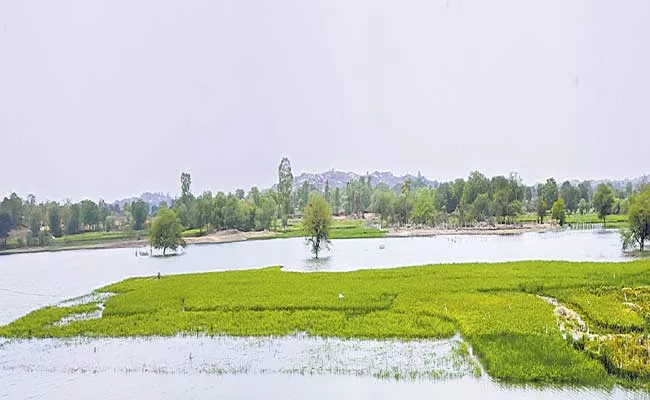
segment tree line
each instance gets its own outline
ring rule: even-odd
[[[340,187],[331,188],[328,181],[321,190],[308,182],[294,188],[290,160],[283,158],[278,167],[278,182],[273,188],[262,190],[254,186],[246,192],[241,188],[229,193],[205,191],[199,195],[192,194],[190,173],[182,173],[180,180],[180,196],[173,201],[170,208],[178,217],[184,229],[196,230],[197,235],[212,230],[234,229],[244,231],[286,228],[290,217],[300,216],[312,195],[317,194],[325,200],[335,215],[348,215],[363,218],[368,211],[377,214],[382,224],[401,226],[409,224],[435,226],[443,223],[454,225],[477,223],[502,224],[512,223],[521,214],[536,214],[540,223],[549,215],[562,225],[567,213],[585,213],[596,211],[603,219],[610,214],[627,214],[634,189],[630,183],[624,188],[614,188],[602,183],[593,190],[590,181],[575,183],[568,181],[558,184],[554,178],[549,178],[546,182],[530,186],[524,185],[518,175],[488,177],[475,170],[468,177],[441,183],[434,187],[427,185],[420,175],[391,188],[382,183],[374,185],[370,176],[363,176]],[[19,245],[48,245],[53,238],[85,232],[125,230],[140,230],[149,227],[149,221],[162,207],[167,208],[167,204],[152,206],[141,200],[126,204],[123,208],[100,201],[96,203],[88,199],[75,203],[67,201],[62,204],[55,202],[37,203],[34,194],[23,199],[13,192],[0,203],[0,239],[5,246],[10,230],[27,228],[25,236],[19,238]]]

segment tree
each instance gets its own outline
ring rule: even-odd
[[[560,190],[560,195],[565,201],[566,205],[566,209],[571,212],[575,212],[578,208],[580,197],[580,190],[568,181],[562,183]]]
[[[181,200],[182,202],[186,202],[192,199],[193,196],[191,192],[191,175],[185,172],[181,174]]]
[[[257,186],[253,186],[249,191],[247,198],[250,201],[254,203],[256,207],[260,207],[261,203],[261,194],[259,189]]]
[[[612,213],[612,209],[614,204],[614,194],[612,190],[608,185],[601,183],[596,188],[596,190],[593,196],[592,204],[594,208],[597,212],[599,216],[603,221],[604,226],[606,223],[606,216]]]
[[[436,213],[434,207],[432,191],[426,187],[423,187],[416,192],[415,197],[414,204],[411,215],[412,221],[419,224],[432,225],[435,223]]]
[[[541,197],[538,197],[537,200],[536,205],[536,209],[537,215],[539,219],[539,223],[543,224],[543,221],[546,213],[547,207],[545,200]]]
[[[29,220],[29,227],[32,240],[37,240],[40,234],[41,228],[41,214],[38,209],[34,209],[31,213]]]
[[[326,201],[327,201],[330,205],[332,200],[331,196],[331,193],[328,180],[327,179],[325,184],[324,191],[324,197]]]
[[[647,186],[637,194],[630,197],[628,237],[626,241],[624,236],[624,248],[632,247],[633,243],[638,245],[640,250],[643,252],[645,241],[650,240],[650,186]]]
[[[280,215],[282,222],[282,228],[286,229],[288,217],[292,214],[291,200],[291,196],[293,189],[293,178],[290,161],[285,156],[281,161],[278,170],[278,196],[280,211]]]
[[[372,196],[371,210],[375,213],[379,214],[380,218],[380,223],[383,224],[383,223],[391,213],[392,209],[392,205],[394,202],[395,194],[385,185],[381,184],[377,186],[377,187]]]
[[[0,204],[0,209],[4,212],[6,212],[10,215],[11,225],[12,228],[22,223],[24,208],[22,200],[16,193],[12,193],[8,199],[6,196]]]
[[[590,182],[588,181],[584,181],[579,184],[578,185],[578,189],[580,193],[580,198],[584,199],[588,203],[591,201],[592,197],[592,186]]]
[[[558,186],[554,178],[549,178],[543,186],[542,189],[542,197],[547,207],[551,206],[558,200],[559,196]]]
[[[255,228],[258,230],[267,230],[271,228],[274,223],[276,214],[277,204],[274,199],[272,195],[266,194],[261,196],[260,205],[256,213],[255,218]]]
[[[83,200],[80,204],[80,216],[83,227],[88,226],[91,230],[95,230],[100,221],[99,216],[99,208],[97,204],[90,200]]]
[[[50,231],[54,237],[62,237],[61,222],[61,217],[60,212],[59,205],[53,202],[48,209],[48,226]]]
[[[183,228],[178,217],[174,211],[166,208],[159,210],[157,215],[153,222],[150,235],[150,242],[153,247],[157,249],[163,249],[163,256],[166,255],[166,250],[170,249],[174,251],[180,246],[184,246],[185,243],[182,237]]]
[[[334,195],[332,201],[332,207],[335,214],[339,213],[341,209],[341,202],[342,204],[341,197],[340,188],[336,187],[334,191]]]
[[[65,230],[67,235],[70,235],[79,233],[80,221],[81,223],[80,214],[80,208],[78,204],[73,204],[68,207],[67,213],[67,217],[65,223]]]
[[[131,204],[131,212],[133,219],[133,226],[134,230],[139,230],[143,229],[145,222],[149,212],[149,208],[148,204],[141,199],[139,199]]]
[[[561,227],[565,224],[566,216],[566,207],[565,202],[563,198],[559,198],[553,205],[551,210],[551,214],[552,218],[556,220]]]
[[[11,219],[11,215],[7,212],[0,212],[0,240],[2,240],[3,246],[4,247],[6,247],[6,240],[9,234],[9,232],[12,226]]]
[[[323,248],[329,248],[329,238],[332,221],[332,213],[329,205],[324,198],[316,194],[311,196],[303,212],[303,218],[302,222],[303,234],[305,235],[307,243],[311,245],[311,250],[315,255],[317,259],[319,251]]]
[[[578,205],[578,209],[580,213],[580,214],[584,214],[588,212],[589,207],[587,201],[583,198],[579,201]]]

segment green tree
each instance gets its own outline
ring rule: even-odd
[[[330,205],[332,201],[330,188],[329,186],[329,182],[330,181],[326,180],[324,190],[324,197],[326,201],[327,201]]]
[[[29,219],[29,227],[32,241],[38,241],[39,236],[41,232],[41,227],[42,217],[40,212],[38,209],[34,209],[31,213]]]
[[[100,215],[99,208],[97,204],[90,200],[83,200],[80,204],[80,216],[82,225],[85,227],[87,226],[90,230],[95,230],[100,221],[99,217]]]
[[[377,187],[372,196],[371,210],[375,213],[379,214],[380,218],[380,222],[383,226],[384,221],[389,217],[392,211],[392,206],[395,200],[395,196],[393,192],[385,185],[380,184]]]
[[[628,220],[629,222],[629,238],[627,244],[624,238],[624,248],[630,248],[632,243],[634,243],[639,246],[640,250],[643,251],[645,242],[646,241],[650,240],[650,186],[646,186],[637,194],[630,197],[629,216]]]
[[[588,212],[589,208],[588,202],[583,198],[579,200],[578,207],[578,211],[583,215]]]
[[[60,208],[58,204],[52,202],[48,208],[48,226],[50,231],[54,237],[60,237],[62,236]]]
[[[547,207],[551,206],[557,201],[559,197],[559,193],[558,186],[554,178],[549,178],[543,186],[542,191],[542,196],[545,203]]]
[[[332,207],[335,214],[339,213],[341,209],[342,201],[341,197],[340,188],[336,187],[334,191],[334,193],[332,201]]]
[[[250,201],[257,207],[260,207],[261,203],[262,196],[258,187],[257,186],[253,186],[249,191],[247,198]]]
[[[558,222],[560,226],[564,226],[566,218],[566,207],[564,199],[560,197],[553,205],[551,210],[551,214],[552,218]]]
[[[154,248],[163,250],[163,256],[166,255],[166,250],[170,249],[174,251],[180,246],[184,246],[185,243],[182,237],[183,228],[178,217],[174,211],[166,208],[159,210],[157,215],[153,222],[150,234],[150,243]]]
[[[277,204],[272,195],[265,195],[261,196],[260,205],[257,211],[255,216],[256,220],[255,222],[255,226],[257,230],[267,230],[271,228],[274,222],[277,208]]]
[[[545,215],[546,215],[547,207],[545,200],[541,197],[538,197],[537,200],[536,205],[536,209],[537,215],[539,219],[539,223],[543,224]]]
[[[432,225],[435,223],[436,213],[433,201],[433,194],[431,190],[426,187],[423,187],[416,192],[412,211],[411,212],[411,219],[418,224]]]
[[[139,230],[143,229],[145,222],[149,212],[149,208],[148,204],[141,199],[139,199],[131,204],[131,212],[133,219],[133,230]]]
[[[8,199],[6,196],[0,204],[0,210],[9,214],[12,228],[21,224],[24,211],[23,201],[16,193],[12,193]]]
[[[184,202],[190,201],[193,197],[191,190],[191,175],[185,172],[181,174],[181,201]]]
[[[67,217],[65,223],[65,230],[67,235],[70,235],[79,233],[79,229],[81,221],[80,214],[80,208],[78,204],[73,204],[68,207],[67,213]]]
[[[285,157],[282,159],[278,168],[278,197],[283,231],[286,228],[288,219],[293,212],[291,205],[291,197],[293,189],[293,176],[289,159]]]
[[[593,196],[592,204],[599,216],[603,221],[604,226],[606,223],[606,216],[612,213],[612,209],[614,204],[614,194],[612,189],[608,185],[601,183],[596,188],[595,192]]]
[[[580,197],[580,190],[576,186],[572,185],[568,180],[562,183],[560,190],[560,195],[565,201],[566,205],[566,209],[571,212],[575,212],[578,208]]]
[[[312,195],[309,200],[303,212],[302,229],[307,242],[311,246],[311,250],[317,259],[319,252],[322,248],[329,248],[330,241],[329,238],[332,221],[332,213],[329,205],[321,195]]]
[[[213,200],[211,192],[206,191],[196,199],[197,223],[200,231],[205,228],[206,232],[209,224],[212,219],[213,205]]]
[[[8,212],[2,211],[4,212],[0,212],[0,240],[2,240],[3,247],[6,247],[6,241],[12,226],[11,216]]]

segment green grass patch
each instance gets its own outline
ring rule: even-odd
[[[138,231],[124,231],[102,232],[88,232],[71,235],[67,235],[54,239],[53,244],[55,246],[64,246],[85,245],[116,241],[134,239],[140,239],[147,240],[149,234],[147,230],[140,230]]]
[[[538,298],[537,294],[556,296],[581,312],[593,327],[618,331],[637,331],[645,326],[650,294],[650,259],[626,263],[514,262],[508,263],[442,265],[334,273],[310,273],[284,272],[278,267],[256,270],[234,271],[130,279],[107,286],[99,291],[117,293],[106,301],[102,319],[77,321],[64,326],[53,325],[62,317],[96,305],[65,308],[43,308],[0,328],[1,337],[135,336],[168,335],[195,333],[253,336],[284,335],[300,331],[319,336],[353,338],[447,338],[459,331],[469,343],[491,376],[510,382],[568,383],[594,385],[613,382],[609,373],[629,377],[612,368],[615,363],[633,371],[650,358],[619,343],[588,343],[586,351],[563,340],[557,324],[553,306]],[[619,361],[628,356],[635,361],[627,364]]]
[[[335,219],[332,225],[330,235],[330,239],[372,238],[376,238],[385,237],[386,231],[382,230],[366,225],[364,220],[345,220]],[[276,237],[282,238],[299,237],[303,236],[300,220],[291,220],[285,231],[280,231],[276,232]]]

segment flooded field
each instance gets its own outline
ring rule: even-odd
[[[335,240],[331,251],[325,253],[320,260],[314,260],[301,238],[190,246],[182,256],[164,258],[135,256],[135,249],[86,250],[0,256],[0,324],[5,324],[35,309],[88,293],[94,289],[129,277],[194,272],[257,268],[273,265],[282,265],[288,271],[338,271],[445,263],[514,261],[521,260],[616,261],[626,260],[621,251],[620,239],[617,232],[598,233],[590,231],[531,233],[509,236],[486,235],[466,236],[455,235],[432,237]]]

